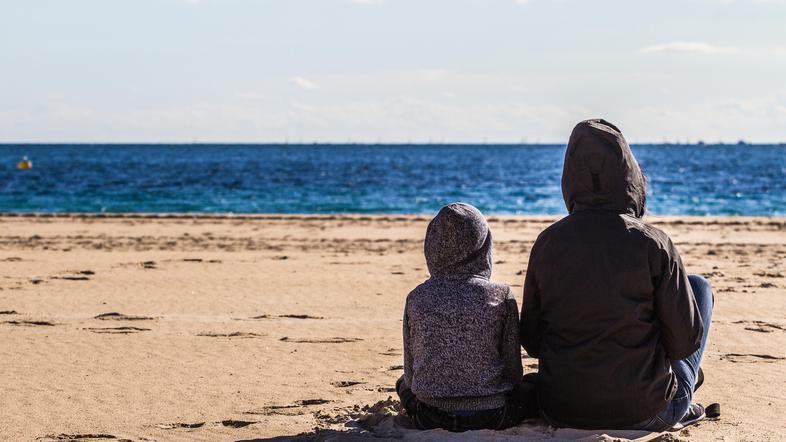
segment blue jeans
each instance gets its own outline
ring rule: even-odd
[[[710,284],[705,278],[697,275],[689,275],[689,279],[701,316],[704,328],[704,332],[700,347],[695,353],[684,359],[670,362],[678,382],[677,392],[674,397],[663,410],[651,419],[636,425],[631,429],[637,429],[651,431],[665,431],[681,421],[687,412],[692,400],[695,385],[701,361],[705,348],[710,328],[714,299]]]

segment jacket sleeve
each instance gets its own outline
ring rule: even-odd
[[[505,301],[506,313],[501,346],[500,353],[505,366],[505,372],[506,378],[513,386],[518,385],[521,381],[523,376],[523,372],[521,356],[521,349],[519,337],[518,322],[518,305],[512,292],[509,287]]]
[[[524,285],[520,324],[520,340],[522,345],[529,355],[534,358],[539,358],[542,333],[540,327],[540,316],[541,310],[540,293],[535,276],[535,264],[537,245],[537,240],[531,252],[526,273]]]
[[[403,319],[403,344],[404,366],[404,381],[407,387],[411,387],[413,374],[413,361],[411,353],[408,319],[406,304]]]
[[[684,267],[675,246],[669,238],[665,248],[659,249],[659,275],[655,279],[654,303],[656,314],[661,326],[661,339],[667,355],[672,360],[678,360],[686,358],[699,349],[703,333],[702,319]]]

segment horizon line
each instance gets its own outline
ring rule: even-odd
[[[142,142],[128,141],[111,141],[107,142],[95,141],[56,141],[52,142],[28,141],[19,142],[9,141],[0,141],[0,147],[17,146],[72,146],[76,145],[87,146],[220,146],[315,146],[403,146],[505,146],[513,147],[520,146],[567,146],[567,141],[518,142],[504,141],[483,141],[479,142],[467,141],[448,142],[444,141],[439,142],[427,141],[386,142],[348,141],[343,142],[331,141],[300,141],[296,142],[286,141],[244,141],[240,142],[226,141],[180,141],[176,142],[158,141],[146,141]],[[733,142],[720,141],[713,142],[698,141],[663,141],[655,142],[651,141],[637,142],[628,141],[628,145],[639,146],[786,146],[786,141],[753,142],[744,140]]]

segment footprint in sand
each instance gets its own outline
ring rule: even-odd
[[[393,348],[389,348],[384,352],[380,353],[380,355],[391,356],[400,356],[402,355],[401,350]]]
[[[151,331],[151,329],[146,328],[123,326],[119,327],[96,327],[82,328],[94,333],[105,334],[129,334],[138,333],[144,331]]]
[[[306,414],[306,411],[302,408],[306,407],[326,404],[333,402],[325,399],[308,399],[306,400],[302,400],[290,405],[273,405],[262,407],[261,409],[245,411],[244,414],[257,415],[266,415],[264,416],[276,415],[293,416]]]
[[[267,335],[250,332],[234,332],[228,333],[206,332],[197,334],[197,336],[204,337],[213,337],[236,338],[250,338],[263,337]]]
[[[289,319],[312,320],[321,320],[326,318],[319,316],[314,316],[306,314],[286,314],[282,315],[275,316],[276,318]],[[263,314],[261,315],[253,316],[246,319],[252,320],[271,319],[275,317],[267,314]],[[239,318],[234,318],[237,320],[243,320],[245,319]]]
[[[284,336],[278,340],[283,342],[300,343],[327,344],[349,343],[361,341],[364,339],[356,338],[347,338],[339,337],[319,339],[295,339]]]
[[[337,388],[345,388],[357,385],[364,384],[365,384],[365,382],[355,381],[335,381],[337,382],[332,382],[331,385]]]
[[[332,401],[324,399],[309,399],[305,400],[302,400],[298,402],[299,405],[306,406],[319,405],[326,404],[332,402]]]
[[[241,428],[257,423],[256,421],[247,421],[235,420],[229,419],[231,420],[225,420],[221,421],[221,424],[226,427],[237,428]]]
[[[94,319],[105,320],[116,320],[133,321],[148,320],[152,320],[155,318],[145,316],[141,316],[127,315],[121,313],[115,312],[106,313],[100,314],[94,317]]]
[[[62,433],[57,435],[48,435],[38,440],[47,441],[63,441],[76,442],[89,441],[112,440],[119,442],[132,442],[128,439],[119,439],[115,436],[110,434],[68,434]]]
[[[280,318],[301,319],[305,319],[318,320],[325,319],[324,317],[318,316],[313,316],[305,314],[287,314],[283,315],[279,315],[278,317]]]
[[[388,368],[388,372],[389,371],[403,370],[404,369],[403,365],[393,365]]]
[[[5,321],[4,323],[17,326],[54,326],[55,324],[51,322],[47,321],[29,320],[13,320],[11,321]]]
[[[18,262],[22,261],[22,258],[18,257],[8,257],[1,260],[0,261],[5,262]]]
[[[138,263],[138,265],[144,269],[157,269],[156,262],[154,261],[146,261]]]
[[[786,327],[778,324],[770,323],[763,321],[756,320],[750,321],[743,320],[732,322],[735,324],[746,324],[750,325],[744,328],[744,329],[749,331],[753,331],[763,333],[771,333],[777,330],[786,331]]]
[[[154,424],[156,428],[169,430],[174,429],[193,429],[205,427],[206,422],[198,422],[196,423],[174,423]],[[231,419],[228,419],[211,423],[211,425],[228,427],[233,428],[242,428],[257,423],[257,421],[247,421]]]
[[[200,428],[204,426],[206,422],[198,422],[196,423],[177,423],[155,424],[154,427],[161,429],[175,429],[184,428],[189,429]]]
[[[67,275],[65,276],[55,276],[51,277],[51,279],[55,279],[73,281],[85,281],[90,280],[90,278],[86,276],[71,276]]]
[[[786,359],[785,357],[774,356],[765,354],[748,354],[730,353],[720,357],[733,363],[755,363],[759,362],[768,363],[773,363],[782,360]]]
[[[13,310],[3,310],[5,311],[0,311],[0,315],[16,315],[18,314],[17,311]]]

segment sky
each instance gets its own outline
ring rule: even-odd
[[[574,124],[582,119],[604,117],[619,126],[630,142],[786,142],[786,0],[165,0],[0,0],[0,142],[492,142],[565,143]]]

